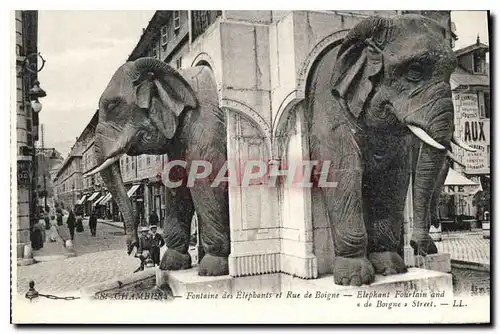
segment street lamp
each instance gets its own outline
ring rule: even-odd
[[[40,81],[36,80],[33,85],[33,86],[29,91],[30,101],[31,99],[31,105],[35,113],[39,113],[42,109],[42,105],[39,101],[39,98],[42,98],[47,96],[46,92],[40,87]]]
[[[33,110],[35,113],[39,113],[42,109],[42,105],[39,101],[38,98],[36,99],[31,101],[31,106]]]

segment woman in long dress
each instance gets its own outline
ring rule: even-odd
[[[52,215],[50,218],[50,225],[51,225],[48,238],[49,242],[56,242],[59,238],[59,234],[57,226],[57,222],[55,218],[56,217]]]
[[[39,250],[37,249],[43,248],[43,244],[45,239],[45,223],[43,215],[40,215],[38,222],[33,226],[32,239],[32,246],[34,250]]]

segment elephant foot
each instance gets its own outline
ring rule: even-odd
[[[334,260],[333,268],[333,272],[335,284],[342,285],[346,285],[359,286],[363,284],[369,284],[374,281],[374,276],[375,272],[373,267],[369,260],[365,257],[351,258],[336,256]]]
[[[192,265],[192,261],[189,253],[184,254],[177,251],[173,249],[168,248],[162,258],[159,268],[162,270],[182,270],[191,268]]]
[[[407,272],[407,269],[403,259],[402,259],[400,255],[395,252],[386,251],[384,252],[380,252],[370,253],[368,257],[373,266],[375,270],[375,273],[384,275],[385,276],[399,273],[403,273]]]
[[[434,254],[438,253],[437,247],[432,239],[428,233],[424,233],[420,234],[414,232],[410,241],[410,245],[414,250],[414,255],[420,255],[425,256],[429,254]]]
[[[220,276],[229,274],[228,261],[228,257],[220,257],[208,254],[206,254],[200,262],[199,267],[199,276]]]

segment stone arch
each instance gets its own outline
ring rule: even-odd
[[[226,98],[223,98],[220,103],[220,107],[226,109],[236,112],[241,115],[245,117],[262,135],[265,141],[268,152],[271,157],[273,151],[271,141],[271,127],[269,123],[256,111],[252,108],[244,103],[240,101]]]
[[[191,67],[200,66],[205,66],[209,67],[212,72],[213,72],[215,80],[216,80],[217,88],[219,92],[222,90],[222,84],[218,78],[217,75],[218,74],[217,69],[215,65],[215,63],[211,56],[207,53],[205,52],[201,52],[195,57],[191,63]]]
[[[323,54],[330,50],[341,43],[346,35],[350,29],[343,29],[335,32],[325,37],[320,41],[313,47],[304,61],[298,74],[297,83],[297,96],[304,98],[306,93],[309,76],[312,71]]]
[[[304,61],[298,74],[296,88],[286,96],[280,105],[272,123],[273,152],[279,153],[278,143],[281,142],[277,139],[286,129],[291,111],[293,111],[297,105],[303,101],[306,95],[307,86],[310,78],[309,77],[321,56],[332,48],[340,44],[347,33],[349,29],[340,30],[328,35],[321,40],[313,47]]]

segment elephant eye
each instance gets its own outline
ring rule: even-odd
[[[424,71],[423,67],[419,64],[412,64],[408,69],[407,75],[407,79],[411,81],[416,82],[420,81],[423,77]]]
[[[107,104],[107,108],[105,108],[109,111],[113,111],[112,110],[117,107],[118,103],[114,102],[109,103]]]

